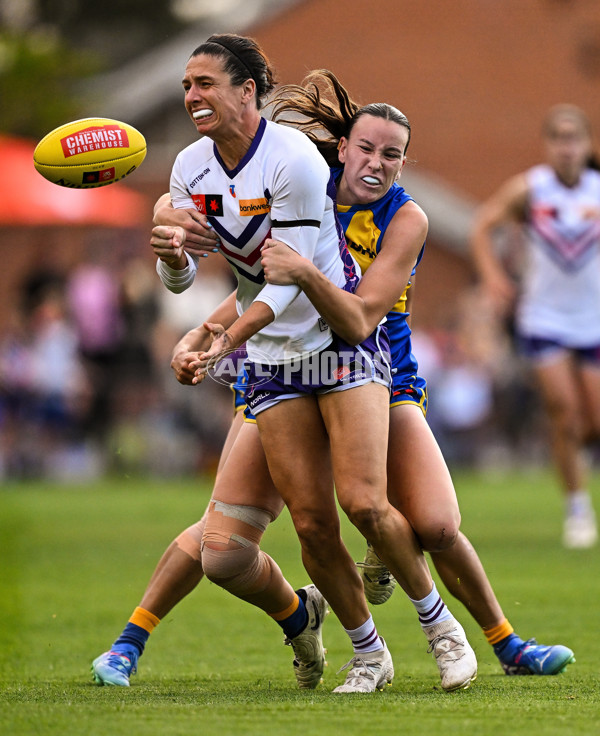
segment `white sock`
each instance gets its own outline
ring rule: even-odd
[[[366,622],[355,630],[345,630],[352,642],[355,653],[362,653],[380,651],[384,649],[371,615]]]
[[[419,620],[423,628],[429,627],[449,619],[454,618],[438,593],[434,582],[433,587],[429,595],[421,600],[416,600],[410,599],[419,614]]]
[[[567,494],[566,501],[567,516],[576,516],[581,517],[590,515],[592,511],[592,506],[590,494],[587,490],[577,490]]]

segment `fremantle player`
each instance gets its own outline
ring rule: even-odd
[[[362,583],[340,537],[334,490],[344,512],[376,549],[430,626],[452,617],[438,595],[417,540],[407,520],[387,501],[386,472],[389,384],[387,338],[380,326],[355,348],[333,334],[298,286],[265,285],[259,251],[267,237],[274,237],[308,258],[340,288],[353,281],[352,267],[335,217],[329,170],[315,146],[297,131],[262,120],[259,99],[272,88],[273,78],[266,56],[252,40],[228,34],[212,37],[191,55],[183,80],[186,108],[203,138],[180,154],[173,169],[171,195],[176,208],[204,208],[238,279],[237,319],[223,320],[227,331],[206,324],[216,337],[210,349],[198,357],[202,364],[246,342],[248,353],[248,390],[261,438],[250,424],[242,426],[217,478],[201,541],[201,563],[207,576],[237,596],[262,608],[280,623],[294,649],[297,679],[301,687],[314,687],[320,680],[324,659],[320,633],[326,597],[352,641],[354,653],[345,682],[335,692],[370,692],[392,680],[392,660],[367,608]],[[304,564],[315,584],[299,595],[293,592],[273,561],[257,547],[263,532],[280,507],[269,474],[289,509],[301,543]],[[155,231],[155,238],[171,240],[163,261],[178,289],[194,276],[196,263],[173,245],[183,245],[183,229]],[[467,687],[476,674],[475,656],[457,622],[454,636],[461,637],[461,662],[444,684],[445,689]],[[110,683],[110,670],[119,656],[118,641],[111,652],[94,662],[96,679]],[[360,428],[360,439],[349,452],[348,438]],[[257,393],[258,376],[271,375]],[[314,371],[314,365],[331,367]]]

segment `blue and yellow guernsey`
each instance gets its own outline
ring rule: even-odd
[[[348,247],[354,258],[359,264],[364,274],[379,252],[386,230],[393,217],[402,206],[412,199],[400,185],[394,184],[382,198],[371,204],[346,206],[337,204],[337,215],[345,234]],[[427,407],[427,392],[425,380],[418,375],[418,365],[411,348],[411,331],[407,321],[409,314],[406,309],[407,296],[411,281],[405,286],[398,301],[387,315],[386,326],[390,340],[393,374],[390,407],[406,404],[417,404],[425,414]],[[240,375],[233,389],[238,401],[238,405],[243,406],[244,376]],[[423,255],[424,249],[423,245],[411,274],[413,275]],[[333,171],[335,181],[339,179],[342,169],[337,167]],[[255,421],[252,415],[246,410],[245,421]]]
[[[364,274],[379,252],[387,229],[393,217],[402,206],[412,199],[400,185],[394,183],[386,194],[374,203],[346,206],[337,204],[338,217],[344,231],[348,247]],[[389,334],[394,372],[394,382],[391,406],[403,403],[418,403],[425,412],[427,402],[425,383],[417,374],[418,366],[412,353],[410,338],[411,332],[407,319],[409,314],[406,308],[407,295],[411,285],[409,280],[399,299],[387,316],[386,327]],[[423,245],[411,274],[413,275],[423,255],[424,249]],[[341,169],[335,169],[336,181],[341,174]]]

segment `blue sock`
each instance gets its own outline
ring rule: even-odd
[[[516,634],[512,633],[493,646],[493,649],[496,655],[501,661],[508,662],[512,661],[518,652],[518,651],[524,643],[522,639]]]
[[[295,591],[298,596],[299,604],[294,613],[282,620],[277,621],[283,630],[287,638],[293,638],[303,631],[308,622],[308,613],[306,609],[306,592],[302,589]]]
[[[110,650],[128,655],[134,650],[136,657],[140,657],[143,652],[147,641],[150,635],[149,632],[133,623],[129,622],[126,626],[122,633],[112,646]]]

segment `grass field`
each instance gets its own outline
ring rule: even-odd
[[[566,551],[559,545],[562,509],[553,477],[539,473],[501,475],[460,474],[455,478],[463,514],[463,528],[477,547],[508,617],[522,637],[536,636],[543,643],[563,643],[574,649],[578,661],[559,677],[505,677],[478,627],[461,605],[445,597],[465,627],[479,659],[479,677],[469,691],[444,694],[411,605],[398,591],[387,605],[373,608],[374,618],[395,659],[395,683],[383,692],[365,696],[333,696],[330,691],[344,679],[337,671],[351,656],[350,646],[334,615],[329,616],[324,629],[329,664],[322,684],[316,691],[297,691],[291,668],[292,650],[282,646],[282,633],[271,620],[206,581],[162,622],[151,638],[131,688],[98,688],[91,683],[89,668],[92,658],[109,647],[139,600],[156,560],[173,536],[199,516],[208,498],[209,486],[196,480],[162,483],[122,478],[85,487],[53,487],[40,484],[5,486],[0,493],[0,734],[23,734],[190,734],[342,734],[346,736],[403,733],[499,735],[506,734],[600,734],[599,650],[600,608],[600,550]],[[285,512],[266,534],[264,547],[276,558],[293,585],[307,583],[289,518]],[[363,545],[355,531],[345,526],[345,539],[356,559],[362,557]]]

